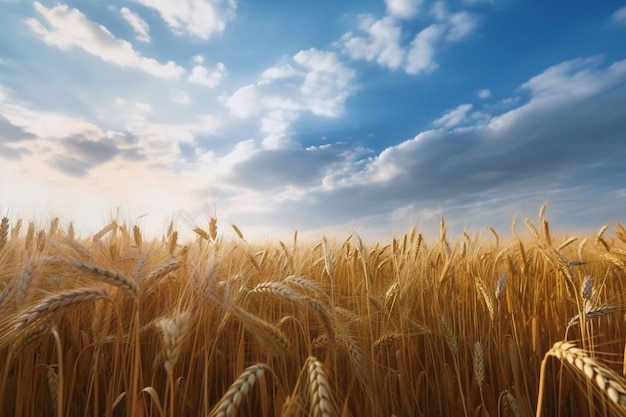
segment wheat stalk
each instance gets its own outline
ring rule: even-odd
[[[245,369],[242,373],[233,383],[217,404],[209,415],[209,417],[229,417],[234,415],[239,407],[243,399],[254,385],[270,368],[265,363],[257,363]]]

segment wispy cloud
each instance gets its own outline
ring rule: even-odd
[[[164,65],[154,59],[141,56],[128,41],[117,38],[106,28],[90,20],[77,9],[72,9],[65,5],[59,5],[48,9],[39,2],[34,2],[35,9],[43,18],[48,27],[41,21],[35,18],[26,19],[27,26],[47,44],[63,50],[77,47],[105,61],[122,67],[137,68],[159,78],[176,79],[186,71],[171,60]]]
[[[477,91],[477,93],[478,97],[482,99],[486,99],[491,97],[491,91],[488,89],[481,89]]]
[[[617,24],[626,26],[626,6],[624,6],[613,13],[611,17],[612,21]]]
[[[473,108],[472,104],[463,104],[450,111],[438,119],[433,122],[436,126],[452,127],[462,123],[466,121],[468,112]]]
[[[136,2],[153,9],[157,11],[173,32],[180,35],[184,34],[188,34],[201,39],[208,39],[217,33],[223,32],[226,27],[227,22],[235,17],[236,7],[236,0],[179,0],[175,1],[165,0],[135,0]]]
[[[150,42],[149,25],[137,14],[133,12],[126,7],[123,7],[119,10],[122,16],[132,27],[136,34],[135,38],[139,41],[144,42]]]

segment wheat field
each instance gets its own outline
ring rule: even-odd
[[[427,240],[414,228],[388,242],[366,244],[356,234],[340,239],[321,236],[318,242],[280,241],[262,244],[249,243],[237,226],[218,224],[216,217],[194,230],[194,238],[182,242],[173,223],[160,239],[144,239],[140,227],[114,220],[93,236],[83,237],[56,218],[44,225],[5,217],[0,222],[0,355],[0,416],[266,416],[626,416],[626,378],[624,304],[626,276],[626,229],[618,223],[588,236],[573,236],[551,230],[543,206],[537,220],[515,223],[505,239],[492,228],[478,235],[449,236],[442,218],[440,238]],[[224,239],[221,227],[232,229],[234,239]]]

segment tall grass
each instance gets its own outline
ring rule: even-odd
[[[366,244],[356,235],[342,241],[320,236],[319,243],[306,244],[299,242],[256,245],[247,241],[235,225],[236,238],[227,242],[218,232],[217,220],[212,217],[205,228],[194,228],[194,239],[182,242],[172,224],[161,239],[146,240],[139,227],[112,221],[92,237],[81,239],[71,223],[65,231],[57,218],[48,225],[31,223],[21,231],[22,220],[0,220],[0,356],[0,415],[13,416],[286,416],[593,416],[626,415],[626,328],[623,311],[626,280],[626,229],[619,224],[586,238],[566,235],[552,230],[542,208],[538,222],[525,221],[525,230],[514,229],[511,238],[500,237],[494,228],[484,235],[449,237],[442,219],[440,238],[429,242],[414,228],[388,242]]]

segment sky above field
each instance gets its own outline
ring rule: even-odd
[[[0,0],[0,211],[11,216],[44,219],[57,215],[85,230],[96,230],[119,212],[123,219],[159,234],[174,216],[182,227],[201,225],[214,213],[223,229],[234,223],[248,236],[263,239],[293,232],[347,234],[354,232],[373,237],[401,233],[411,226],[435,230],[442,214],[457,231],[490,227],[507,232],[514,215],[534,217],[542,203],[548,202],[548,219],[563,230],[593,229],[626,218],[626,1],[459,0],[455,1],[402,0],[280,1],[225,0],[41,1]]]

